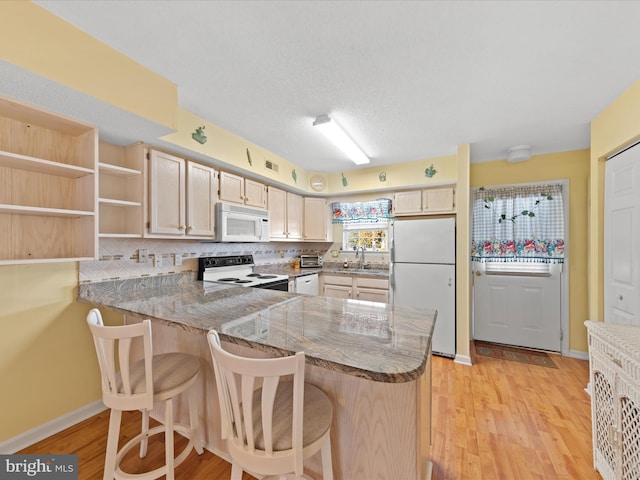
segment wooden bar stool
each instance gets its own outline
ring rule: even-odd
[[[102,379],[103,403],[111,410],[103,480],[133,479],[150,480],[166,475],[167,480],[174,480],[174,468],[187,458],[193,448],[201,455],[203,451],[200,433],[196,400],[192,392],[188,392],[190,426],[173,423],[173,399],[190,388],[197,380],[201,361],[195,356],[180,352],[153,355],[151,335],[151,323],[148,319],[138,324],[119,326],[104,326],[99,309],[92,309],[87,316],[87,322],[93,336]],[[165,432],[165,465],[148,472],[136,474],[124,472],[120,467],[121,460],[130,449],[140,443],[140,458],[146,456],[149,437]],[[122,411],[142,410],[142,432],[118,450],[119,435]],[[153,409],[154,402],[164,402],[165,411],[164,424],[149,429],[149,411]],[[130,364],[131,342],[136,338],[141,338],[145,358]],[[174,458],[174,430],[189,438],[188,444],[178,456]]]
[[[207,334],[212,356],[222,419],[222,438],[227,440],[227,444],[232,460],[231,480],[241,480],[243,471],[256,475],[276,475],[282,478],[291,473],[303,478],[303,460],[321,451],[323,480],[333,479],[330,434],[333,412],[331,400],[320,388],[304,382],[305,356],[301,351],[290,357],[261,359],[240,357],[223,350],[217,332],[212,330]]]

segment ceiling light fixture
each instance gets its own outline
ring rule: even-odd
[[[316,127],[325,135],[357,165],[366,164],[370,162],[370,160],[349,137],[328,115],[322,115],[317,117],[313,123],[313,126]]]
[[[519,162],[528,160],[531,156],[531,147],[528,145],[518,145],[510,148],[508,150],[507,160],[510,162]]]

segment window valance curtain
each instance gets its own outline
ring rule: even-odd
[[[379,199],[371,201],[346,203],[348,202],[336,202],[332,204],[332,222],[336,224],[374,223],[388,220],[392,215],[392,203],[390,199]]]
[[[480,188],[474,193],[472,214],[473,218],[471,259],[474,261],[529,262],[564,263],[564,215],[561,185],[536,185],[488,189]]]

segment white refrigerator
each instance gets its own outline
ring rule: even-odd
[[[390,283],[391,303],[395,305],[431,308],[438,310],[432,344],[432,353],[454,358],[456,349],[455,282],[455,218],[446,218],[412,219],[396,219],[392,222],[390,260]]]

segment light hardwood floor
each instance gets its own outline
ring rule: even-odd
[[[591,438],[590,399],[584,389],[588,382],[588,362],[559,356],[551,356],[559,369],[528,365],[476,355],[472,345],[473,368],[457,364],[451,360],[438,357],[433,358],[433,433],[432,454],[434,465],[433,480],[481,479],[490,480],[562,479],[585,480],[601,478],[593,468]],[[18,453],[76,453],[79,457],[79,479],[90,480],[101,478],[108,425],[108,412],[104,412],[26,449]],[[230,478],[230,464],[206,451],[201,457],[193,451],[186,461],[176,469],[176,480],[206,479],[219,480]],[[142,462],[132,454],[127,460],[127,466],[133,470],[161,461],[164,446],[159,440],[150,450],[147,458]],[[139,426],[139,414],[127,414],[124,419],[121,441],[125,441],[137,434]],[[254,478],[246,474],[243,480]]]

